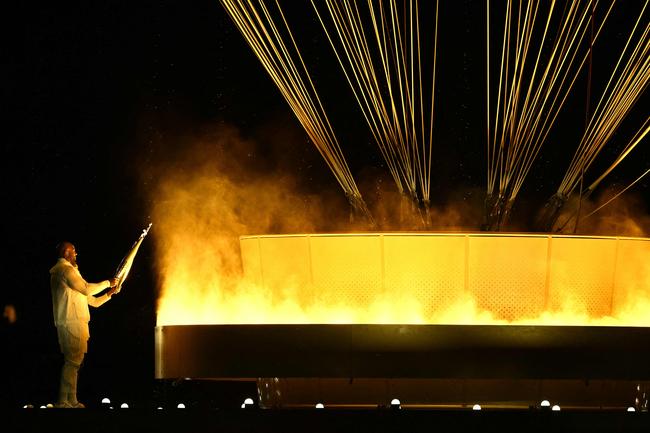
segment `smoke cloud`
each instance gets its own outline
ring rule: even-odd
[[[650,216],[644,206],[642,198],[630,191],[625,193],[608,203],[618,192],[610,188],[602,191],[594,196],[584,198],[578,204],[578,198],[572,197],[565,207],[564,211],[558,219],[557,228],[561,228],[561,233],[574,233],[589,235],[632,237],[647,237],[650,233]],[[579,218],[576,227],[576,216],[578,212],[580,206]]]
[[[165,157],[152,162],[146,175],[156,259],[156,271],[159,289],[158,323],[281,323],[289,316],[294,323],[310,323],[314,321],[352,323],[367,321],[370,316],[397,323],[427,323],[431,320],[412,299],[380,296],[363,313],[343,304],[301,306],[297,294],[301,289],[288,282],[280,297],[243,280],[239,239],[241,235],[364,231],[369,229],[367,223],[358,219],[351,222],[348,203],[332,177],[327,182],[315,178],[328,172],[315,173],[309,168],[313,161],[295,154],[295,138],[278,128],[270,128],[263,132],[278,142],[278,146],[245,137],[235,128],[223,126],[197,135],[174,140],[174,147],[164,152]],[[360,188],[377,222],[374,231],[421,230],[423,221],[429,221],[431,230],[476,231],[481,220],[482,196],[478,189],[449,193],[449,205],[433,205],[427,215],[398,193],[390,177],[371,168],[360,174]],[[648,232],[649,218],[643,216],[639,200],[629,196],[611,203],[607,210],[580,222],[580,233],[626,236],[641,236]],[[453,307],[436,319],[436,323],[453,322],[462,316],[466,323],[496,322],[500,319],[479,308],[474,299],[461,297]],[[603,194],[593,201],[583,201],[583,216],[612,196]],[[552,323],[558,319],[555,315],[544,320]]]

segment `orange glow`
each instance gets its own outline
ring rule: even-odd
[[[150,207],[159,292],[158,325],[191,324],[333,323],[424,324],[493,324],[602,325],[650,326],[650,238],[576,237],[486,233],[380,233],[325,235],[238,236],[247,233],[305,233],[355,230],[348,220],[348,206],[341,194],[328,188],[317,192],[304,188],[307,179],[293,177],[282,162],[289,151],[275,157],[269,167],[251,169],[246,159],[263,151],[255,142],[243,139],[235,129],[224,127],[205,136],[180,140],[171,160],[157,162],[146,177]],[[650,233],[649,217],[640,206],[619,200],[610,206],[620,206],[612,219],[589,218],[589,232],[636,236]],[[367,201],[382,230],[404,230],[418,226],[397,192],[386,188],[386,181],[377,187],[377,198]],[[430,209],[432,226],[457,231],[469,230],[480,217],[483,205],[457,200],[444,207]],[[284,127],[280,126],[265,135],[283,137]],[[591,204],[585,201],[583,211],[588,212]]]
[[[158,310],[158,325],[191,324],[321,324],[325,323],[410,324],[488,324],[650,326],[650,238],[581,237],[509,234],[417,233],[366,233],[358,234],[253,236],[240,238],[243,274],[221,272],[219,244],[202,247],[217,249],[207,262],[176,260],[168,262],[162,281],[163,291]]]

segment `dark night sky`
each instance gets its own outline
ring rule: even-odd
[[[339,188],[276,89],[217,1],[145,0],[135,2],[105,1],[73,2],[10,2],[1,15],[3,30],[1,101],[5,108],[2,149],[1,189],[6,239],[2,301],[17,304],[19,331],[29,335],[18,352],[31,379],[24,397],[50,399],[55,395],[59,364],[55,330],[52,324],[48,269],[54,262],[54,246],[65,237],[77,245],[82,273],[89,281],[108,278],[148,220],[148,199],[142,194],[144,182],[156,181],[138,176],[139,170],[164,156],[179,136],[224,124],[236,126],[243,136],[260,141],[260,153],[253,156],[251,164],[265,164],[263,148],[275,142],[264,134],[271,125],[286,124],[288,159],[293,158],[297,176],[315,183],[318,188]],[[437,139],[434,191],[442,202],[459,186],[484,189],[484,12],[484,1],[441,2]],[[153,328],[155,321],[155,281],[151,243],[144,242],[124,293],[93,315],[91,348],[81,380],[82,394],[97,394],[108,388],[124,395],[135,392],[145,395],[153,376]],[[345,148],[354,174],[379,167],[381,162],[317,23],[304,7],[289,11],[309,59],[342,143],[356,143]],[[584,91],[577,91],[552,137],[556,143],[541,157],[522,194],[522,203],[540,203],[556,189],[584,120]],[[611,67],[610,48],[621,42],[642,1],[621,2],[602,52],[595,51],[594,89],[601,85]],[[647,144],[614,173],[608,184],[627,185],[647,168],[650,155]],[[647,115],[647,91],[644,103],[629,119],[632,124]],[[649,202],[650,178],[634,189]]]

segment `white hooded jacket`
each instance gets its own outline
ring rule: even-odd
[[[89,323],[90,317],[88,306],[99,307],[111,298],[106,294],[100,297],[95,297],[94,295],[109,287],[110,283],[107,279],[99,283],[89,283],[84,280],[77,267],[73,266],[69,261],[64,258],[59,258],[56,264],[50,270],[54,321],[56,326],[66,326],[75,322]]]

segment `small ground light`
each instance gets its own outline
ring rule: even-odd
[[[559,405],[553,405],[552,407],[552,411],[560,411],[561,409]]]
[[[246,408],[246,404],[244,403],[242,403],[241,407],[242,409]]]
[[[25,409],[32,409],[35,407],[31,404],[27,404],[22,407]]]
[[[54,405],[52,403],[48,403],[46,406],[46,408],[54,408]]]
[[[101,401],[102,404],[109,404],[111,403],[110,399],[105,397]]]
[[[547,400],[542,400],[540,404],[540,407],[545,408],[546,408],[550,407],[550,402]]]
[[[122,403],[120,407],[120,408],[125,409],[129,408],[129,405],[126,403]]]
[[[179,403],[177,406],[178,409],[185,409],[186,407],[184,403]]]
[[[633,407],[628,407],[627,410],[627,412],[635,412],[635,408]]]
[[[46,406],[44,405],[42,405],[38,408],[42,409],[46,409]]]
[[[472,408],[472,410],[477,411],[478,411],[482,410],[481,406],[479,404],[475,404]]]
[[[253,399],[251,398],[247,398],[244,400],[244,404],[247,405],[253,405],[254,403]]]
[[[321,403],[317,403],[315,406],[316,409],[324,409],[324,405]]]
[[[163,408],[159,406],[158,408],[157,406],[157,410],[162,410]]]
[[[393,399],[392,399],[390,403],[391,407],[392,408],[397,409],[401,409],[401,403],[399,399],[395,398]]]

